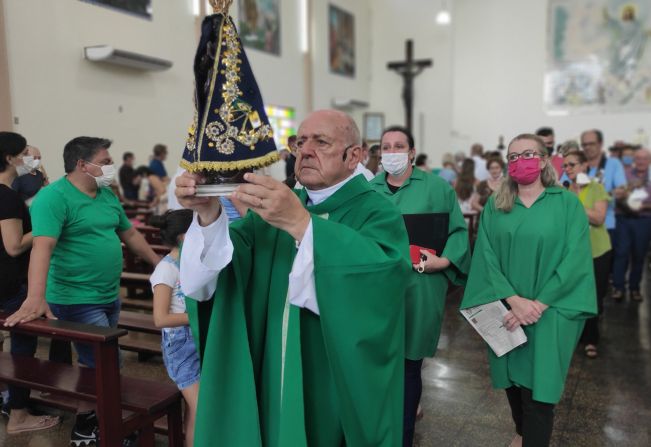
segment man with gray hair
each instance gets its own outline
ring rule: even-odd
[[[151,264],[156,265],[160,258],[156,255],[140,233],[132,227],[120,203],[110,188],[116,172],[112,159],[108,151],[111,141],[102,138],[78,137],[67,143],[63,152],[65,176],[45,187],[37,195],[30,209],[34,239],[30,260],[27,296],[21,308],[6,320],[8,326],[33,320],[42,316],[92,325],[116,327],[120,311],[119,288],[123,262],[121,242],[130,250]],[[77,446],[98,441],[98,424],[92,403],[80,402],[76,421],[71,433],[71,443]],[[90,368],[96,367],[92,345],[75,344],[79,363]]]
[[[263,446],[397,446],[402,442],[404,328],[404,293],[410,268],[404,223],[397,209],[369,187],[365,179],[354,172],[361,158],[359,131],[350,116],[332,109],[311,113],[300,125],[297,137],[296,178],[305,188],[296,192],[270,177],[248,174],[233,196],[251,209],[247,216],[229,225],[217,198],[199,198],[195,196],[200,177],[187,173],[176,181],[180,204],[195,211],[195,220],[186,234],[181,259],[181,287],[188,298],[187,306],[195,341],[202,358],[202,377],[195,430],[195,446],[230,445]]]

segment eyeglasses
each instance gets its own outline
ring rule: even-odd
[[[520,158],[527,160],[527,159],[538,158],[542,156],[543,155],[538,152],[533,150],[527,150],[521,153],[509,153],[506,157],[509,163],[513,163],[519,159]]]
[[[567,169],[568,167],[573,168],[581,163],[567,162],[567,163],[563,163],[562,166],[563,169]]]

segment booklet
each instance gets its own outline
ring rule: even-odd
[[[524,343],[528,340],[523,330],[520,326],[512,332],[508,331],[503,324],[504,317],[509,311],[503,303],[498,301],[461,310],[462,314],[471,325],[487,343],[491,348],[498,358]]]

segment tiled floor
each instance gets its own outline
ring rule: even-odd
[[[599,358],[589,361],[578,348],[570,370],[563,399],[557,408],[552,445],[577,447],[584,446],[651,446],[651,299],[639,304],[628,301],[617,303],[607,300],[602,326],[602,340]],[[426,360],[423,371],[424,391],[422,402],[424,416],[417,426],[416,445],[421,447],[440,446],[506,446],[514,433],[504,392],[491,390],[485,348],[458,313],[458,300],[452,300],[448,303],[444,329],[437,358]],[[72,414],[64,414],[64,423],[56,429],[31,435],[6,436],[4,423],[0,423],[0,446],[13,447],[53,447],[66,446],[73,419]],[[138,364],[134,355],[127,353],[125,357],[125,372],[130,375],[168,380],[160,359]],[[158,438],[158,445],[166,445],[164,438]]]

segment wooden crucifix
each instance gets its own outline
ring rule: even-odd
[[[403,84],[402,97],[405,109],[405,126],[412,132],[413,103],[414,89],[414,78],[426,68],[432,66],[433,62],[432,59],[414,60],[413,55],[413,41],[409,38],[406,42],[406,61],[388,62],[387,68],[395,71],[403,77]]]

